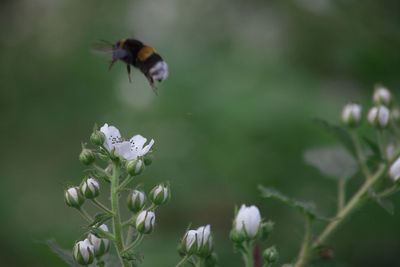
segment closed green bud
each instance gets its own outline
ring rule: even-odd
[[[273,230],[274,228],[274,222],[270,221],[266,222],[261,224],[261,238],[262,240],[266,240],[269,236]]]
[[[234,229],[232,229],[229,235],[229,237],[232,241],[233,242],[238,244],[242,243],[245,239],[246,238],[244,234],[241,232],[239,232]]]
[[[133,160],[128,160],[126,163],[126,168],[128,173],[133,176],[137,176],[137,175],[141,174],[144,169],[145,165],[141,159],[131,159]]]
[[[218,261],[216,253],[214,253],[210,254],[206,259],[205,262],[205,266],[208,267],[213,267],[217,266],[217,263]]]
[[[80,192],[79,187],[72,187],[65,191],[65,201],[68,206],[78,208],[83,204],[85,199],[84,198]]]
[[[153,156],[150,154],[146,154],[144,157],[144,164],[147,166],[151,165],[153,160]]]
[[[103,145],[105,140],[105,136],[103,132],[96,130],[94,130],[90,137],[90,140],[94,145],[101,146]]]
[[[136,190],[132,190],[128,196],[128,201],[127,201],[129,209],[133,212],[135,212],[135,213],[139,211],[144,207],[145,203],[145,194],[140,191]]]
[[[100,191],[100,186],[98,181],[94,178],[85,178],[82,182],[80,186],[80,191],[84,197],[85,197],[89,199],[93,199],[97,197],[99,195]]]
[[[169,183],[166,187],[164,184],[160,184],[152,189],[149,195],[149,197],[154,204],[157,205],[162,205],[167,203],[170,197],[170,190]]]
[[[94,255],[97,257],[99,257],[103,255],[109,250],[110,244],[109,240],[105,238],[100,238],[93,234],[89,234],[88,238],[89,242],[93,245],[94,251]],[[104,224],[102,224],[99,228],[104,231],[107,232],[108,232],[108,227]]]
[[[277,261],[279,254],[275,246],[273,246],[264,250],[263,256],[265,260],[269,263],[275,263],[273,262]]]
[[[135,223],[137,231],[143,234],[150,234],[153,230],[155,222],[155,216],[154,212],[145,210],[143,211],[141,211],[136,218],[136,223]]]
[[[79,159],[83,164],[88,165],[89,165],[94,162],[95,158],[95,156],[91,150],[84,148],[83,148],[79,156]]]
[[[88,239],[83,240],[85,241],[80,241],[76,243],[73,249],[73,257],[76,262],[82,265],[88,265],[92,263],[94,259],[94,249],[93,245],[91,245]]]

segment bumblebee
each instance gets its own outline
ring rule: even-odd
[[[128,39],[123,39],[117,42],[113,45],[111,50],[112,54],[112,59],[109,66],[109,71],[116,61],[120,60],[126,63],[129,81],[131,82],[131,65],[140,70],[144,74],[153,90],[157,95],[157,89],[154,84],[154,80],[160,82],[164,80],[168,77],[168,65],[156,51],[153,47],[145,45],[141,41],[134,39],[130,39],[126,38]]]

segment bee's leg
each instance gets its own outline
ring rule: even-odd
[[[110,63],[108,71],[110,71],[112,67],[117,60],[118,59],[115,59],[113,58]]]
[[[155,85],[154,86],[154,81],[152,77],[146,75],[147,80],[148,78],[149,83],[152,88],[153,92],[157,95],[158,95],[157,89]]]
[[[132,82],[131,79],[131,74],[130,76],[131,72],[131,68],[129,64],[127,64],[127,69],[129,81],[131,83]]]

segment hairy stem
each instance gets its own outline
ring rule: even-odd
[[[337,215],[337,220],[330,222],[321,234],[317,238],[313,244],[313,249],[320,244],[325,242],[325,241],[339,225],[341,225],[347,216],[353,212],[358,205],[362,202],[363,198],[367,192],[383,175],[387,169],[387,165],[382,165],[378,170],[371,178],[367,179],[363,185],[353,196],[341,211]]]
[[[119,186],[117,190],[119,192],[123,190],[128,183],[129,185],[129,183],[133,178],[133,176],[129,175]]]
[[[134,248],[135,247],[140,243],[144,236],[143,234],[139,233],[135,241],[126,248],[123,252],[126,252]]]
[[[305,234],[301,249],[296,263],[295,262],[295,267],[300,267],[304,266],[308,259],[310,250],[311,231],[312,225],[312,221],[310,217],[308,216],[306,216],[306,227]]]

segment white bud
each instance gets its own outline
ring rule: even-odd
[[[204,257],[206,257],[211,254],[211,253],[213,249],[213,239],[211,234],[210,225],[205,225],[207,226],[202,226],[200,227],[196,230],[198,235],[198,250],[200,255]]]
[[[181,250],[184,254],[188,254],[190,255],[196,253],[198,250],[198,234],[197,230],[189,230],[184,236],[184,237],[181,244]]]
[[[249,207],[247,207],[243,204],[238,212],[238,213],[235,219],[235,228],[236,232],[246,235],[246,237],[250,239],[254,239],[258,233],[260,228],[261,222],[261,216],[259,211],[257,207],[253,205]]]
[[[395,160],[390,167],[389,172],[390,177],[396,182],[400,177],[400,157]]]
[[[152,189],[150,193],[149,197],[154,204],[158,205],[162,205],[167,203],[169,199],[170,195],[170,192],[168,184],[166,187],[164,184],[160,184]]]
[[[386,106],[380,105],[381,106],[371,108],[368,114],[368,120],[370,124],[374,127],[382,129],[387,127],[389,125],[390,119],[390,112]]]
[[[391,100],[391,93],[387,88],[380,86],[379,86],[375,88],[373,96],[373,100],[374,104],[379,105],[381,104],[384,105],[388,106],[390,104]]]
[[[80,190],[83,196],[84,196],[89,199],[91,199],[95,198],[99,195],[100,191],[100,186],[98,181],[94,178],[85,178],[82,182],[80,186]]]
[[[354,127],[358,126],[361,120],[361,116],[362,110],[361,106],[357,104],[351,103],[352,104],[348,104],[343,108],[342,115],[342,120],[346,125],[350,127]]]
[[[67,205],[73,207],[78,208],[83,204],[85,199],[84,198],[80,192],[79,189],[79,187],[72,187],[65,191],[65,201]]]
[[[133,212],[137,212],[141,210],[144,206],[145,202],[145,196],[143,192],[136,190],[132,190],[130,194],[128,196],[128,205],[129,209]]]
[[[126,164],[126,168],[129,174],[133,176],[136,176],[142,173],[145,167],[143,160],[139,159],[130,159],[132,160],[128,160]]]
[[[88,238],[89,242],[93,245],[94,251],[94,255],[97,257],[101,256],[108,251],[109,247],[110,247],[110,243],[108,239],[104,238],[97,237],[97,236],[93,234],[89,234]],[[104,232],[108,232],[108,227],[104,224],[102,224],[99,228],[103,230]]]
[[[151,233],[154,227],[155,221],[155,216],[154,212],[144,210],[139,213],[136,219],[136,227],[137,231],[144,234],[148,234]]]
[[[82,265],[87,265],[92,263],[94,258],[94,249],[93,245],[91,245],[88,239],[83,240],[85,241],[80,241],[76,243],[73,249],[73,257],[77,263],[81,264]]]

